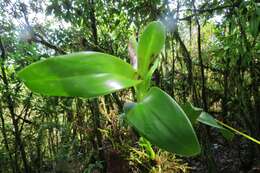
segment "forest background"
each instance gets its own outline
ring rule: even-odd
[[[256,0],[142,0],[138,1],[110,0],[50,0],[46,1],[32,0],[1,0],[0,5],[0,62],[1,66],[0,77],[0,173],[16,172],[113,172],[239,172],[260,171],[260,149],[258,145],[240,136],[236,136],[231,140],[225,140],[218,131],[201,125],[197,126],[196,130],[204,151],[198,156],[190,158],[183,158],[154,147],[157,155],[156,160],[150,159],[136,134],[131,128],[122,126],[119,115],[123,112],[124,101],[130,100],[131,90],[123,91],[90,100],[80,98],[52,97],[47,97],[34,93],[27,89],[17,76],[17,72],[26,66],[39,60],[66,53],[90,50],[108,53],[119,57],[130,63],[128,48],[129,38],[142,32],[145,25],[154,20],[159,20],[163,22],[167,29],[166,43],[161,54],[159,68],[155,73],[153,85],[160,87],[180,103],[188,101],[208,112],[216,118],[254,137],[259,139],[260,129],[260,44],[259,40],[260,22],[260,7]]]

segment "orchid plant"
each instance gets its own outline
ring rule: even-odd
[[[193,127],[197,121],[217,128],[227,137],[232,136],[230,132],[218,121],[201,109],[195,107],[189,103],[180,106],[175,100],[160,88],[151,86],[151,81],[153,73],[156,69],[159,63],[159,55],[164,45],[166,37],[166,28],[160,21],[155,21],[148,24],[139,38],[138,44],[135,39],[132,39],[134,45],[131,50],[132,56],[137,58],[134,64],[132,65],[115,56],[103,53],[90,51],[67,54],[49,58],[32,64],[20,71],[18,75],[28,88],[34,92],[49,96],[71,96],[87,98],[92,98],[109,94],[130,87],[134,87],[136,95],[137,101],[125,104],[125,111],[124,116],[129,125],[136,129],[142,136],[153,144],[165,150],[184,156],[192,156],[200,153],[201,149],[199,142]]]

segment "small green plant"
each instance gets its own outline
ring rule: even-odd
[[[200,145],[194,130],[193,126],[197,121],[220,129],[223,134],[227,137],[231,137],[230,132],[211,116],[200,109],[194,107],[189,103],[180,106],[174,99],[158,87],[152,87],[150,82],[153,74],[159,62],[158,55],[163,47],[166,36],[166,30],[163,24],[157,20],[147,25],[140,37],[136,47],[132,48],[137,57],[137,69],[119,58],[108,54],[97,52],[85,52],[73,53],[50,58],[30,65],[18,73],[19,77],[24,81],[25,85],[33,91],[48,96],[76,96],[86,98],[92,98],[105,95],[125,88],[134,87],[136,94],[137,102],[125,104],[125,112],[124,116],[129,125],[135,128],[142,136],[153,144],[167,151],[184,156],[192,156],[200,153]],[[151,158],[155,157],[151,147],[148,147]]]

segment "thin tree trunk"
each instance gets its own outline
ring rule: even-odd
[[[197,26],[197,35],[198,33],[197,37],[198,51],[198,55],[200,66],[201,77],[202,87],[201,94],[202,92],[203,107],[205,111],[208,111],[207,103],[206,86],[206,82],[204,68],[202,56],[201,49],[201,27],[199,22],[198,17],[195,17],[195,19]],[[195,2],[193,2],[194,10],[195,9],[195,5],[194,4]]]
[[[224,82],[223,86],[224,90],[224,95],[222,101],[222,108],[223,116],[227,116],[228,110],[228,105],[227,107],[228,101],[228,84],[230,68],[229,66],[230,62],[230,51],[228,50],[226,55],[227,59],[222,62],[225,64],[224,75],[223,73],[224,78]],[[228,35],[232,34],[231,33],[231,23],[229,23],[228,30]]]
[[[193,80],[192,66],[192,62],[190,54],[187,49],[184,43],[181,39],[177,30],[173,32],[175,33],[174,34],[175,38],[179,43],[182,51],[181,52],[183,55],[187,70],[188,70],[188,82],[189,86],[188,90],[191,92],[192,92]]]
[[[174,96],[174,86],[175,72],[175,64],[176,58],[175,56],[174,41],[175,40],[171,39],[171,43],[172,55],[172,68],[171,72],[172,70],[171,81],[171,89],[170,94],[173,98]],[[178,56],[178,53],[176,53],[177,54],[176,56]],[[172,38],[174,37],[172,36],[171,36]]]
[[[190,54],[187,48],[181,38],[178,31],[178,28],[176,28],[173,32],[173,36],[174,36],[177,42],[179,42],[180,47],[182,55],[183,55],[185,64],[188,72],[188,90],[189,94],[193,94],[194,84],[193,82],[192,61]],[[180,4],[178,0],[177,2],[177,7],[176,11],[177,15],[176,20],[177,22],[179,19],[179,12]],[[184,95],[186,95],[185,92]]]
[[[18,163],[15,163],[12,157],[12,155],[10,151],[8,142],[7,135],[5,127],[5,121],[3,115],[2,106],[0,101],[0,115],[2,126],[2,128],[1,128],[5,147],[8,153],[8,155],[10,160],[11,166],[12,164],[12,169],[13,173],[19,172],[19,168]]]
[[[5,70],[4,63],[5,57],[6,59],[5,51],[1,38],[0,39],[0,47],[2,52],[1,56],[2,60],[1,66],[2,78],[4,84],[5,92],[4,94],[6,98],[8,107],[11,117],[14,128],[14,130],[15,142],[21,153],[21,155],[24,167],[24,171],[27,173],[31,172],[30,171],[29,165],[28,165],[23,143],[21,138],[21,134],[19,130],[18,119],[16,118],[16,114],[14,110],[14,102],[12,98],[11,97],[9,89],[9,85],[7,77]]]
[[[201,44],[201,27],[199,21],[198,16],[195,16],[195,20],[197,27],[197,35],[198,53],[198,57],[200,65],[201,78],[202,86],[201,90],[203,105],[204,111],[208,111],[207,101],[206,90],[206,83],[204,69],[203,61],[202,57]],[[215,161],[210,148],[210,133],[208,128],[206,127],[204,127],[202,131],[203,137],[204,135],[203,139],[205,146],[205,154],[207,161],[208,167],[208,171],[212,173],[218,172]],[[195,4],[195,0],[192,0],[192,5],[194,10],[194,14],[198,13],[197,12]]]

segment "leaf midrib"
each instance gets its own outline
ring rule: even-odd
[[[31,82],[44,81],[59,81],[66,80],[70,79],[84,76],[86,77],[90,76],[88,77],[94,76],[91,78],[97,78],[96,75],[97,77],[97,73],[95,74],[84,74],[74,75],[61,77],[57,76],[57,78],[52,77],[50,78],[41,78],[35,79],[31,80],[33,79],[27,80]],[[119,78],[124,78],[135,81],[139,81],[140,80],[136,80],[132,78],[127,78],[126,76],[120,75],[114,75],[116,74],[112,75],[112,76],[121,77]],[[106,77],[110,75],[111,77],[111,74],[110,73],[98,73],[98,75],[103,75],[102,78],[103,76]]]

